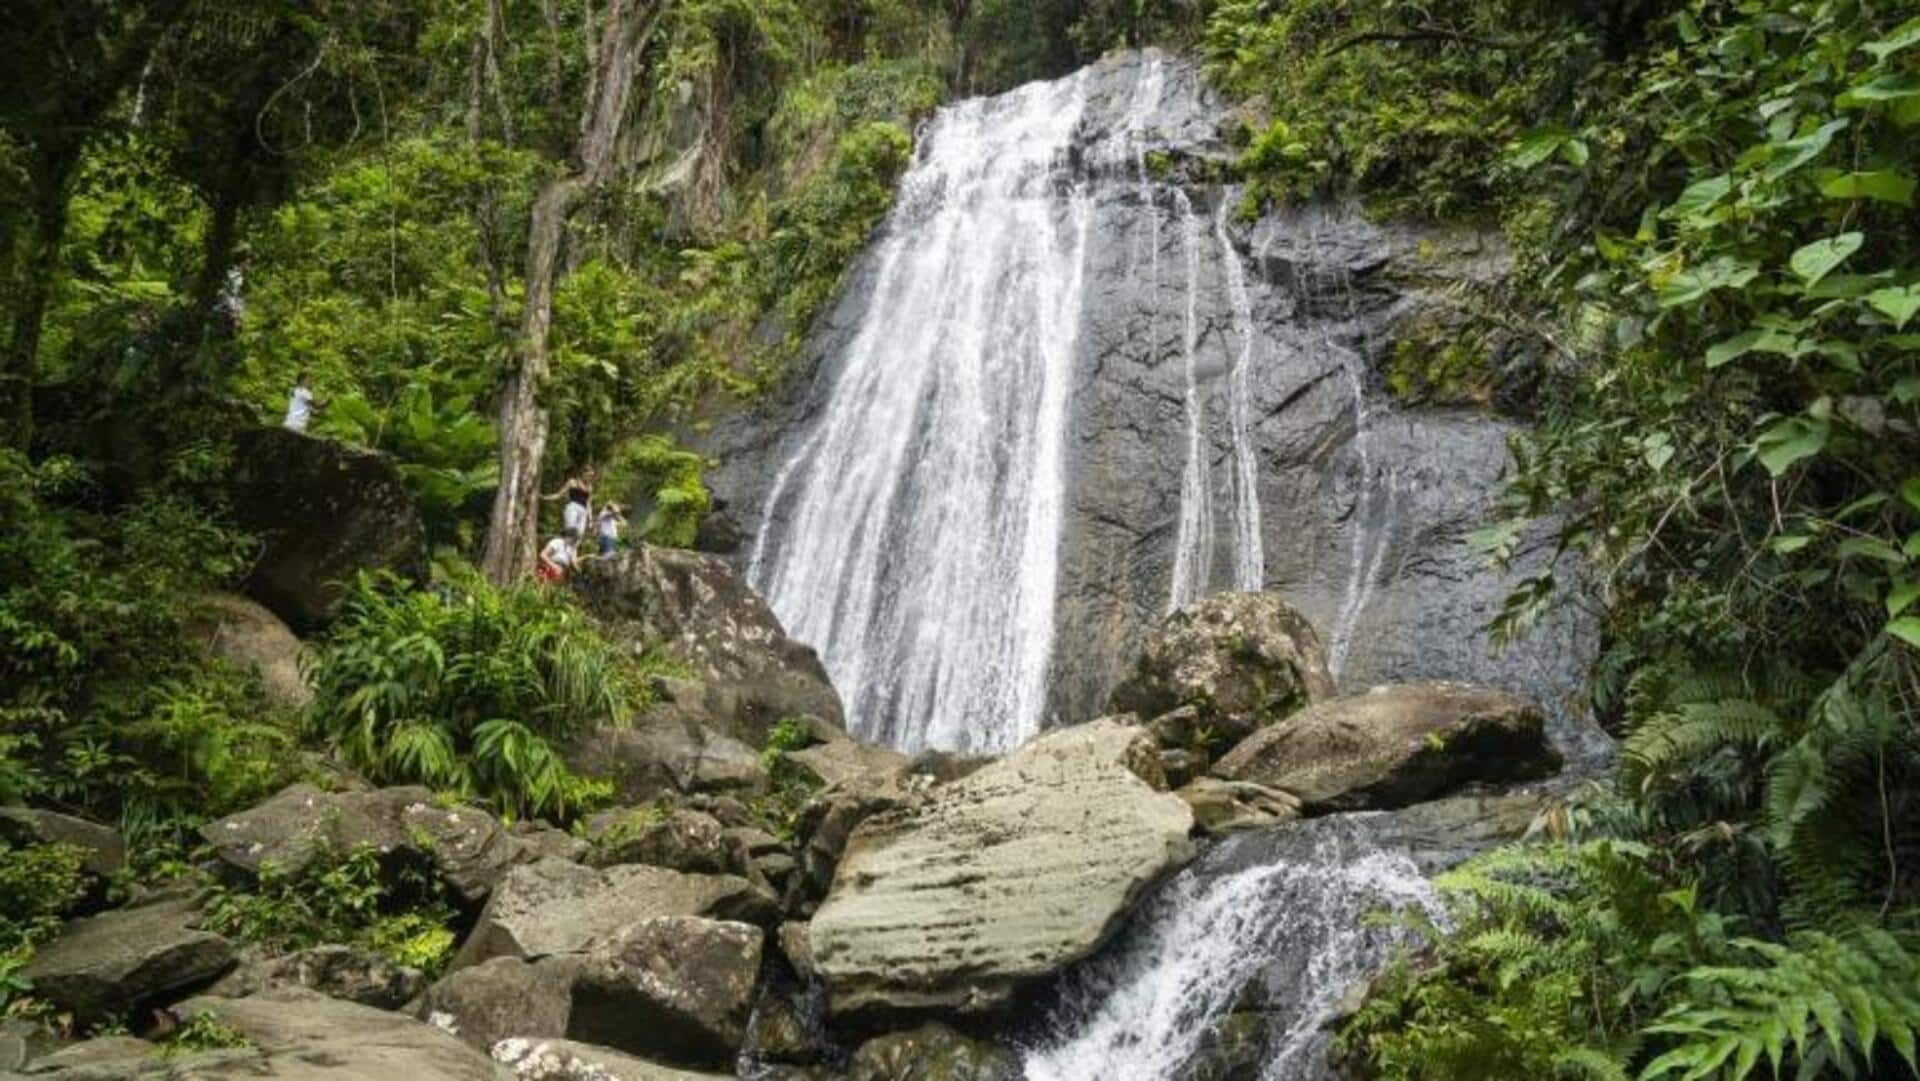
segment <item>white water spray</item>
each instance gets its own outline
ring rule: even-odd
[[[1039,730],[1046,696],[1064,496],[1064,440],[1091,208],[1087,193],[1070,182],[1063,158],[1084,105],[1084,79],[1076,77],[948,107],[932,122],[878,247],[876,280],[854,339],[840,360],[821,416],[777,476],[748,573],[794,637],[815,645],[846,701],[850,729],[864,739],[903,748],[1005,749]]]

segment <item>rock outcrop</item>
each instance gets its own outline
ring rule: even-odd
[[[75,847],[84,853],[82,869],[95,876],[112,875],[126,865],[126,845],[118,831],[88,820],[44,809],[19,807],[0,807],[0,838],[15,844],[57,844]]]
[[[1222,780],[1214,777],[1200,777],[1177,789],[1175,794],[1187,802],[1193,812],[1197,828],[1207,835],[1215,836],[1278,825],[1299,818],[1301,802],[1289,793],[1251,782]]]
[[[1535,703],[1503,691],[1450,682],[1376,687],[1366,693],[1320,703],[1248,738],[1214,765],[1213,774],[1226,780],[1255,782],[1292,793],[1309,813],[1396,808],[1440,797],[1470,782],[1507,782],[1541,778],[1558,770],[1561,760],[1545,738],[1543,713]]]
[[[667,700],[654,709],[655,716],[697,721],[705,727],[757,747],[763,745],[770,727],[784,717],[812,716],[838,726],[842,719],[842,704],[813,649],[791,639],[766,603],[721,558],[689,551],[642,546],[612,559],[587,562],[575,579],[575,586],[602,623],[643,649],[663,642],[667,651],[694,671],[694,682],[675,681],[664,689]]]
[[[573,988],[585,960],[580,955],[560,955],[532,961],[503,956],[454,971],[434,984],[414,1005],[415,1016],[485,1052],[508,1038],[533,1039],[566,1036],[572,1012]]]
[[[1107,939],[1131,903],[1155,880],[1190,857],[1192,816],[1183,800],[1164,792],[1152,740],[1139,729],[1104,720],[1042,736],[1005,759],[950,785],[936,787],[923,801],[869,817],[853,830],[826,899],[812,920],[809,936],[814,969],[825,980],[835,1014],[938,1010],[972,1013],[1002,1008],[1015,988],[1088,955]]]
[[[411,786],[329,794],[307,784],[295,784],[261,805],[202,826],[200,833],[223,861],[251,873],[269,862],[285,873],[297,873],[319,856],[370,847],[391,861],[431,865],[459,899],[471,904],[481,902],[508,868],[533,857],[539,849],[534,841],[515,836],[484,810],[463,806],[443,806],[431,789]]]
[[[299,666],[302,644],[278,615],[246,597],[227,593],[213,593],[199,598],[184,633],[213,655],[259,675],[269,701],[285,709],[300,710],[310,704],[314,696]]]
[[[657,867],[631,864],[597,869],[550,859],[513,869],[499,884],[453,963],[457,969],[496,957],[533,958],[586,951],[595,941],[627,925],[652,918],[678,916],[747,916],[770,923],[777,915],[772,900],[757,893],[746,879],[719,875],[692,875]]]
[[[907,1031],[883,1035],[867,1041],[856,1052],[847,1070],[847,1081],[1019,1081],[1023,1074],[1017,1056],[1005,1048],[965,1036],[944,1025],[932,1023]]]
[[[274,427],[247,430],[237,436],[230,480],[230,498],[235,525],[261,538],[262,550],[244,584],[245,591],[299,631],[330,621],[347,584],[360,572],[386,571],[408,579],[422,579],[426,569],[425,527],[392,459],[380,454]]]
[[[624,727],[598,729],[583,736],[570,751],[569,760],[582,773],[611,780],[620,801],[637,804],[675,793],[750,795],[764,793],[770,781],[756,751],[744,742],[708,727],[700,718],[679,715],[676,709],[656,707]]]
[[[237,967],[208,990],[211,995],[235,999],[286,987],[300,988],[358,1004],[383,1009],[398,1009],[419,994],[426,982],[420,970],[396,964],[378,952],[341,944],[326,944],[275,957],[244,957]]]
[[[735,1075],[690,1072],[661,1065],[603,1047],[562,1039],[516,1039],[503,1040],[492,1049],[493,1057],[513,1071],[514,1081],[727,1081]]]
[[[1146,642],[1131,675],[1114,690],[1109,707],[1148,720],[1178,710],[1192,710],[1191,726],[1226,746],[1306,705],[1335,696],[1321,640],[1311,623],[1274,593],[1224,593],[1208,597],[1172,614]]]
[[[116,910],[71,922],[58,938],[39,947],[24,970],[37,995],[88,1022],[123,1014],[208,984],[233,965],[234,949],[222,936],[198,928],[199,909],[189,898],[159,898],[151,903]]]
[[[248,1041],[250,1047],[156,1063],[150,1077],[261,1078],[277,1081],[369,1081],[392,1078],[407,1081],[499,1081],[496,1066],[486,1054],[406,1016],[304,992],[278,991],[237,999],[208,996],[182,1002],[170,1011],[182,1020],[206,1013]]]
[[[689,917],[664,917],[631,923],[594,946],[575,986],[570,1032],[575,1038],[683,1066],[717,1068],[729,1067],[744,1041],[758,979],[765,934],[760,928],[740,923]]]

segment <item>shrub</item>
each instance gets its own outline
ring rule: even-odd
[[[565,741],[590,728],[622,720],[631,677],[619,649],[602,637],[563,592],[529,585],[497,590],[470,568],[456,567],[432,590],[414,590],[391,578],[360,578],[344,600],[341,616],[311,671],[316,697],[309,727],[356,769],[381,783],[422,783],[485,802],[503,814],[567,817],[609,795],[610,786],[575,775],[561,756]]]
[[[451,955],[454,939],[450,925],[456,915],[431,867],[393,864],[375,849],[365,846],[344,852],[323,852],[293,875],[270,864],[262,866],[255,880],[243,888],[216,887],[207,908],[207,928],[280,953],[330,943],[361,944],[400,964],[436,973]]]
[[[43,844],[14,847],[0,842],[0,954],[43,941],[58,930],[61,920],[88,894],[88,879],[83,869],[87,856],[86,850],[67,844]]]

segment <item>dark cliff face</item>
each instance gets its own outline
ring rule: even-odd
[[[1096,717],[1147,633],[1184,588],[1188,594],[1246,586],[1250,551],[1259,585],[1282,594],[1321,629],[1343,689],[1410,679],[1447,678],[1507,686],[1539,697],[1554,715],[1557,740],[1577,755],[1600,746],[1577,716],[1576,695],[1596,646],[1592,620],[1569,609],[1550,619],[1527,640],[1496,654],[1482,631],[1519,575],[1541,558],[1525,551],[1512,574],[1495,573],[1467,544],[1467,533],[1486,524],[1504,481],[1511,422],[1479,411],[1396,409],[1381,390],[1381,369],[1414,324],[1429,326],[1459,288],[1498,279],[1507,269],[1498,237],[1370,224],[1351,213],[1309,206],[1247,225],[1237,217],[1238,190],[1211,181],[1229,155],[1219,131],[1228,114],[1186,60],[1149,53],[1114,56],[1086,72],[1086,104],[1056,179],[1062,194],[1075,189],[1092,204],[1069,418],[1048,724]],[[842,299],[816,329],[785,389],[748,410],[723,415],[700,439],[721,465],[711,481],[720,507],[747,539],[734,557],[745,567],[757,536],[780,534],[782,520],[764,521],[767,495],[782,464],[821,417],[844,351],[871,307],[876,268],[869,259],[851,273]],[[1238,488],[1250,474],[1258,498],[1257,529]],[[1149,65],[1157,65],[1151,109],[1139,107]]]

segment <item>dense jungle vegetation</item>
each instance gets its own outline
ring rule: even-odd
[[[568,819],[603,795],[559,761],[549,741],[631,707],[646,683],[565,598],[482,574],[518,379],[543,415],[525,483],[547,487],[589,463],[657,506],[651,538],[686,545],[706,504],[698,459],[658,433],[772,385],[889,203],[919,121],[945,100],[1061,73],[1119,44],[1195,49],[1247,119],[1237,169],[1247,215],[1316,198],[1358,198],[1374,213],[1466,221],[1504,231],[1519,261],[1511,292],[1481,314],[1543,357],[1535,431],[1516,441],[1507,515],[1479,537],[1493,561],[1512,556],[1531,520],[1557,522],[1557,560],[1512,597],[1495,630],[1523,636],[1552,605],[1603,599],[1608,630],[1592,706],[1623,742],[1619,767],[1541,823],[1536,836],[1449,875],[1454,918],[1387,974],[1339,1039],[1356,1075],[1387,1078],[1914,1077],[1920,1019],[1920,11],[1898,0],[233,0],[37,0],[0,24],[0,312],[0,803],[31,802],[119,823],[137,859],[119,888],[187,872],[193,828],[316,768],[297,748],[325,748],[372,778],[423,782],[509,814]],[[299,716],[270,705],[256,680],[189,647],[180,631],[200,594],[235,582],[255,550],[222,494],[236,424],[272,420],[301,369],[331,401],[315,431],[394,455],[423,510],[436,555],[435,589],[366,580],[316,657],[317,703]],[[430,967],[450,943],[442,898],[377,896],[366,869],[344,854],[300,882],[268,880],[219,904],[224,925],[260,941],[364,940]],[[86,893],[71,849],[23,844],[0,851],[0,1002],[32,1005],[11,975]],[[632,80],[611,127],[593,121],[611,78]],[[1471,347],[1442,376],[1476,379]],[[237,319],[221,303],[234,280],[245,285]]]

